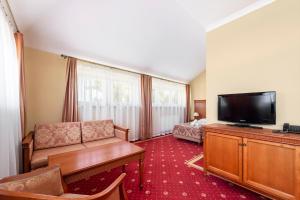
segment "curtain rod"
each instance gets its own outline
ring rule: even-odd
[[[119,67],[110,66],[106,64],[97,63],[92,61],[82,59],[78,58],[75,58],[82,61],[87,62],[92,64],[101,65],[108,68],[115,69],[123,71],[137,74],[142,75],[144,74],[142,73],[137,72],[124,69],[118,68]],[[150,75],[148,75],[154,78],[161,79],[159,80],[164,80],[170,82],[186,85],[187,85],[189,84],[180,82],[167,79],[156,76]],[[69,56],[62,54],[61,53],[61,57],[64,59],[68,59],[66,58],[71,57],[73,56]],[[147,75],[149,74],[145,74],[143,75]]]
[[[19,32],[19,30],[14,17],[12,13],[11,8],[8,2],[6,1],[8,0],[0,0],[0,4],[5,15],[8,21],[13,27],[15,30],[13,31]]]

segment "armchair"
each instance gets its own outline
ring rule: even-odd
[[[0,180],[0,199],[3,200],[69,200],[73,199],[92,200],[127,200],[126,194],[124,190],[123,181],[126,174],[122,173],[111,185],[101,192],[93,195],[84,195],[68,193],[67,187],[63,180],[61,176],[60,168],[58,166],[54,166],[36,170],[31,172],[15,176],[6,178]]]

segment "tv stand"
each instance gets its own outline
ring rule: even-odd
[[[204,141],[204,169],[208,174],[212,174],[257,192],[273,199],[288,200],[300,200],[300,135],[294,134],[282,134],[272,133],[272,129],[259,129],[243,128],[221,124],[210,124],[203,127],[204,131],[203,135]]]
[[[263,129],[263,127],[250,125],[251,124],[240,124],[236,123],[238,124],[228,124],[226,125],[233,126],[243,128],[250,128],[259,129]]]

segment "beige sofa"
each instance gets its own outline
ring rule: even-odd
[[[112,120],[101,120],[97,121],[71,122],[40,124],[35,125],[35,130],[31,132],[24,138],[22,143],[23,153],[23,161],[24,173],[41,167],[46,167],[48,164],[48,156],[51,155],[88,148],[105,144],[118,142],[123,140],[128,141],[128,133],[129,129],[114,125]]]

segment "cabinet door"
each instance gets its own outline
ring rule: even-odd
[[[204,148],[205,148],[205,166],[207,170],[221,176],[229,179],[236,182],[242,182],[242,138],[240,137],[231,136],[220,134],[210,132],[206,132]]]
[[[297,182],[296,167],[299,166],[296,162],[297,156],[297,150],[295,146],[286,145],[277,143],[263,141],[251,139],[244,139],[245,144],[243,157],[244,159],[244,183],[263,192],[271,194],[279,199],[296,199],[297,193],[297,187],[300,187],[299,182]]]

